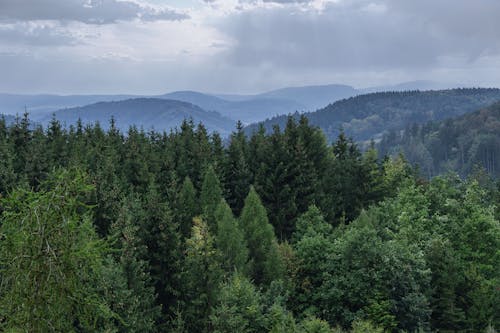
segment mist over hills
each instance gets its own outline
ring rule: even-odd
[[[109,128],[110,119],[114,118],[116,125],[121,131],[126,132],[132,124],[145,130],[155,129],[157,131],[168,131],[180,125],[184,119],[192,119],[195,124],[201,122],[211,132],[216,131],[222,135],[228,135],[235,127],[235,122],[215,112],[206,111],[197,106],[190,103],[174,100],[151,98],[136,98],[120,101],[104,102],[100,102],[81,107],[70,108],[57,111],[52,114],[41,117],[38,121],[45,125],[54,117],[65,125],[75,124],[80,119],[85,124],[99,122],[102,127],[106,129]]]

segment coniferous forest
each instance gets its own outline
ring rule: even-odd
[[[287,125],[267,133],[262,127],[247,137],[240,123],[226,142],[217,134],[209,134],[204,125],[186,121],[172,133],[147,132],[133,127],[123,134],[112,119],[105,131],[99,124],[64,127],[54,118],[46,128],[30,122],[27,115],[8,125],[0,120],[0,332],[256,332],[290,333],[367,332],[493,332],[500,327],[500,182],[478,169],[465,179],[451,173],[424,180],[402,155],[382,158],[373,147],[363,152],[342,132],[330,146],[321,130],[310,125],[306,117],[288,119]]]

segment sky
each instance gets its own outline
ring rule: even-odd
[[[418,80],[429,80],[460,86],[500,87],[500,0],[199,0],[0,0],[0,92],[15,93],[99,94],[110,93],[156,94],[177,90],[194,90],[216,93],[255,93],[282,87],[327,84],[347,84],[359,88]]]

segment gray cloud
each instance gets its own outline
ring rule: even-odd
[[[224,22],[222,28],[236,42],[235,47],[226,54],[226,61],[239,66],[260,66],[265,65],[293,69],[310,67],[340,70],[383,70],[399,68],[416,68],[436,66],[443,57],[462,57],[471,61],[484,54],[493,54],[498,55],[500,42],[498,35],[500,24],[497,15],[500,11],[500,2],[495,0],[482,0],[473,2],[466,0],[433,1],[429,0],[417,1],[385,0],[372,1],[366,0],[352,0],[327,4],[323,11],[294,7],[258,8],[247,11],[243,11]]]
[[[75,45],[80,42],[77,37],[66,31],[44,25],[33,25],[15,24],[7,26],[0,27],[0,43],[11,45],[51,46]]]
[[[205,5],[188,20],[164,24],[144,24],[140,22],[160,19],[175,20],[185,18],[176,11],[158,11],[127,1],[103,0],[98,7],[85,7],[81,0],[0,0],[0,48],[0,72],[11,79],[0,81],[0,91],[83,93],[157,93],[178,89],[193,89],[216,92],[255,92],[282,86],[335,83],[345,83],[357,86],[384,85],[419,79],[442,81],[456,84],[500,86],[500,54],[500,21],[497,17],[500,12],[500,0],[340,0],[335,2],[300,0],[244,0],[234,1],[234,9],[224,1],[205,0],[222,6]],[[33,48],[42,45],[55,46],[81,43],[82,38],[87,44],[70,48]],[[263,2],[280,3],[284,6],[262,6]],[[107,24],[103,26],[93,26],[88,24]],[[87,23],[68,23],[72,21]]]
[[[182,13],[171,10],[157,10],[141,6],[136,3],[129,1],[105,0],[38,0],[34,1],[30,0],[0,0],[0,19],[18,21],[45,20],[70,21],[76,21],[91,24],[109,24],[121,20],[132,20],[138,18],[143,18],[146,20],[180,20],[188,18],[187,14]]]

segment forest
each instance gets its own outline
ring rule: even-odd
[[[380,158],[374,146],[363,152],[342,130],[332,143],[305,117],[289,117],[284,125],[266,131],[262,125],[248,137],[240,122],[226,143],[217,133],[209,133],[204,125],[185,120],[177,130],[163,133],[132,128],[123,134],[112,118],[105,131],[99,124],[64,127],[54,118],[46,128],[31,122],[27,114],[9,124],[0,119],[0,332],[209,332],[226,333],[429,332],[496,332],[500,325],[500,182],[478,168],[466,178],[450,173],[426,179],[401,155]]]
[[[383,137],[378,147],[382,154],[393,154],[402,151],[410,163],[414,165],[418,164],[423,174],[429,177],[451,170],[455,170],[463,177],[471,173],[477,165],[481,166],[490,174],[498,178],[500,177],[500,103],[495,103],[489,107],[454,118],[450,118],[440,122],[431,122],[424,124],[410,124],[402,131],[389,131]]]
[[[455,89],[428,91],[393,91],[364,94],[340,100],[314,112],[308,112],[304,113],[312,125],[320,127],[324,132],[329,143],[334,142],[342,130],[357,142],[365,142],[369,143],[371,139],[380,140],[385,132],[392,131],[404,130],[406,126],[413,124],[424,124],[430,121],[438,121],[459,116],[488,106],[500,100],[500,89],[488,88],[461,88]],[[264,121],[263,124],[267,131],[271,133],[275,124],[283,128],[286,124],[288,116],[282,115]],[[248,125],[246,132],[250,134],[258,128],[258,124]],[[302,114],[296,113],[291,115],[298,121]]]

